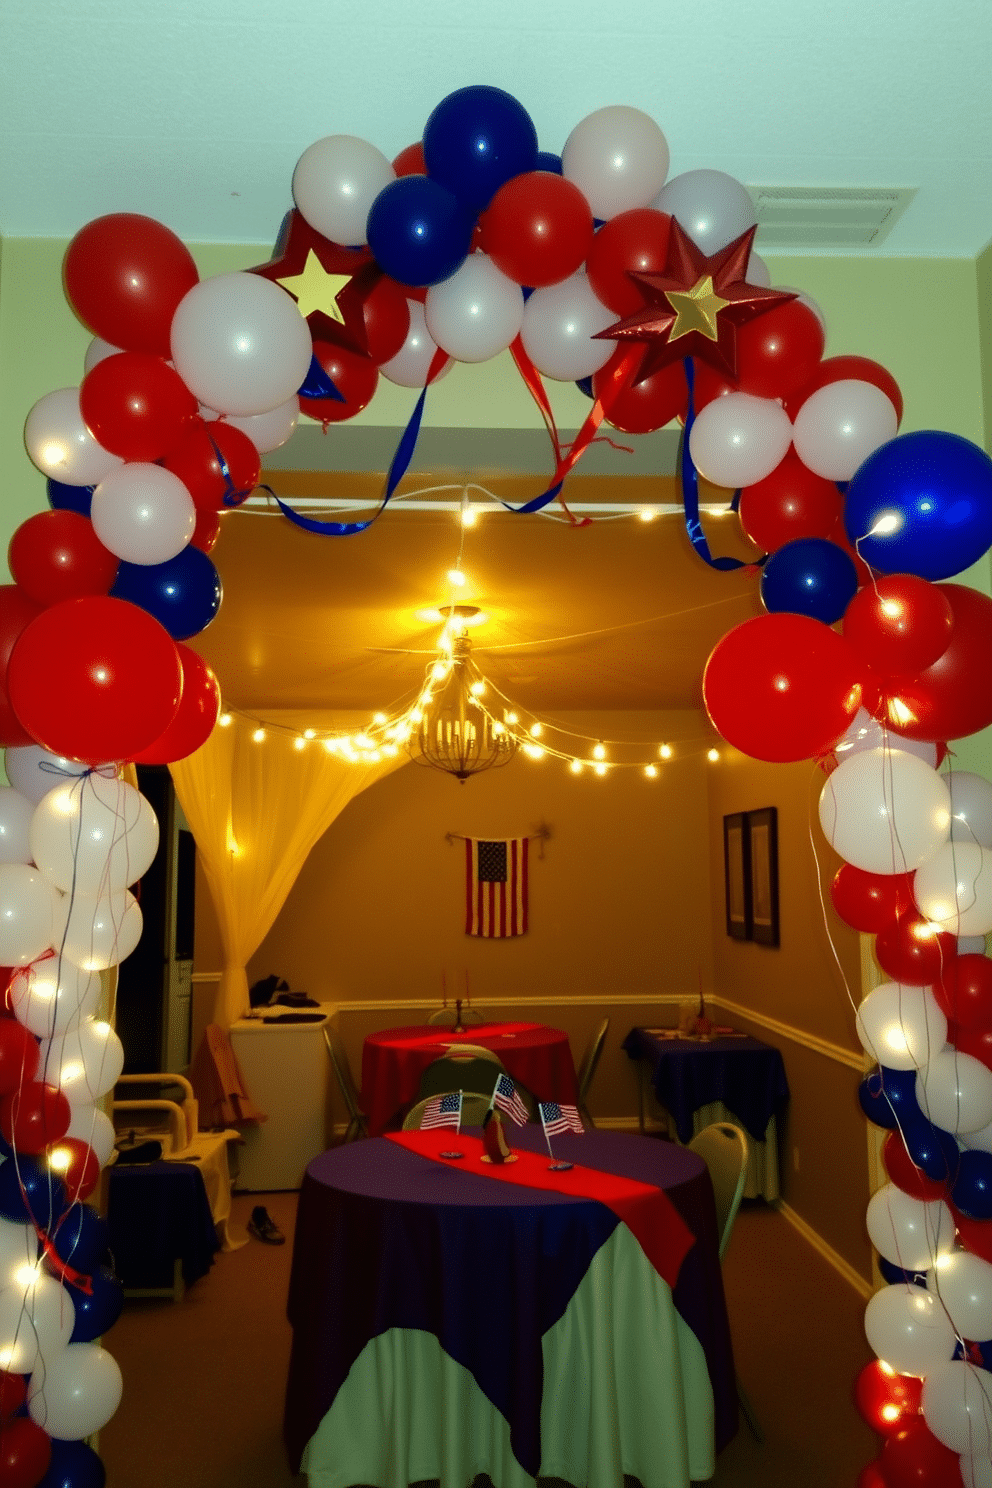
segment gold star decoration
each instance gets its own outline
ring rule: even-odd
[[[642,342],[646,350],[634,380],[635,386],[668,363],[688,357],[699,357],[733,380],[736,374],[736,327],[777,306],[795,298],[796,294],[747,283],[744,278],[756,230],[754,226],[716,254],[706,256],[673,218],[664,272],[656,273],[628,272],[646,298],[642,309],[598,333],[600,339],[612,339],[621,344]]]
[[[276,283],[296,300],[300,312],[308,322],[312,337],[366,356],[368,347],[364,313],[364,302],[383,276],[368,247],[353,248],[333,243],[319,234],[295,209],[287,215],[271,260],[251,271]]]
[[[338,297],[346,286],[351,282],[352,276],[347,274],[330,273],[324,268],[312,247],[308,252],[302,273],[279,278],[276,282],[295,299],[301,315],[306,319],[314,312],[318,311],[341,324],[345,323],[344,315],[338,303]]]

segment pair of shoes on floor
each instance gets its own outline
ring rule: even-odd
[[[247,1229],[250,1234],[264,1243],[272,1245],[281,1245],[285,1243],[285,1236],[272,1219],[264,1206],[258,1205],[253,1208],[250,1220],[247,1225]]]

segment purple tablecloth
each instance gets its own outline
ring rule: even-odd
[[[780,1051],[751,1037],[715,1038],[706,1042],[683,1039],[661,1039],[644,1028],[633,1028],[621,1046],[633,1060],[645,1060],[651,1067],[651,1081],[660,1103],[673,1118],[680,1141],[687,1144],[693,1134],[693,1113],[702,1106],[719,1101],[741,1121],[754,1140],[763,1142],[769,1120],[778,1114],[789,1098],[789,1088]]]
[[[301,1188],[288,1307],[294,1334],[285,1413],[285,1438],[294,1467],[368,1341],[393,1328],[415,1328],[433,1333],[446,1353],[470,1370],[481,1390],[509,1422],[514,1457],[534,1477],[540,1470],[540,1416],[543,1387],[542,1335],[560,1320],[595,1254],[620,1221],[598,1202],[507,1185],[421,1157],[383,1138],[332,1149],[310,1163]],[[717,1450],[731,1438],[737,1427],[735,1375],[719,1260],[713,1193],[704,1164],[695,1154],[663,1142],[624,1134],[592,1132],[557,1139],[555,1155],[662,1187],[697,1238],[681,1269],[672,1299],[703,1347],[714,1393]],[[539,1128],[532,1126],[513,1132],[514,1145],[539,1151],[544,1143]]]

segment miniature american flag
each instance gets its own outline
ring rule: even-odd
[[[512,1079],[504,1072],[498,1076],[493,1094],[492,1103],[511,1117],[517,1125],[525,1125],[528,1119],[527,1108]]]
[[[580,1134],[584,1134],[584,1128],[576,1105],[547,1102],[539,1104],[539,1109],[543,1128],[546,1136],[556,1135],[571,1131]]]
[[[435,1096],[428,1100],[423,1110],[420,1125],[420,1130],[451,1127],[456,1131],[460,1130],[462,1103],[462,1091],[457,1091]]]

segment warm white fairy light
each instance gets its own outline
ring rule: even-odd
[[[505,714],[505,722],[512,727],[519,723],[519,716],[516,712],[511,710]]]
[[[660,746],[658,753],[660,758],[667,760],[671,758],[673,753],[672,747],[669,743],[665,743]]]
[[[603,762],[599,762],[594,765],[594,773],[600,777],[604,777],[608,772],[608,765]]]
[[[573,758],[570,763],[569,768],[572,773],[578,775],[582,773],[584,768],[582,761],[577,758]]]
[[[533,738],[539,738],[543,733],[543,725],[539,722],[535,722],[530,725],[529,732]]]
[[[252,742],[259,743],[263,742],[266,736],[265,729],[261,727],[257,727],[252,734]]]
[[[297,751],[301,751],[306,748],[307,740],[301,735],[294,740],[294,746]]]
[[[486,690],[484,681],[478,680],[471,684],[469,691],[470,695],[477,698],[483,696]]]
[[[601,761],[606,759],[607,753],[605,746],[601,742],[596,744],[592,752],[595,759]]]
[[[659,772],[656,766],[652,763],[645,766],[644,773],[648,778],[656,778]]]
[[[716,762],[720,759],[719,751],[715,748],[710,748],[707,752],[707,760],[711,762]]]
[[[373,714],[373,724],[380,727],[388,723],[388,715],[380,711]]]
[[[651,508],[642,508],[638,514],[641,521],[646,523],[655,520],[657,514],[655,510]]]
[[[222,727],[227,727],[231,725],[233,721],[233,715],[228,712],[222,712],[218,718],[218,724]]]
[[[304,730],[303,735],[304,739],[311,740],[317,736],[317,731],[311,727]]]
[[[464,587],[467,581],[464,572],[458,568],[449,570],[446,576],[447,582],[458,588]]]

